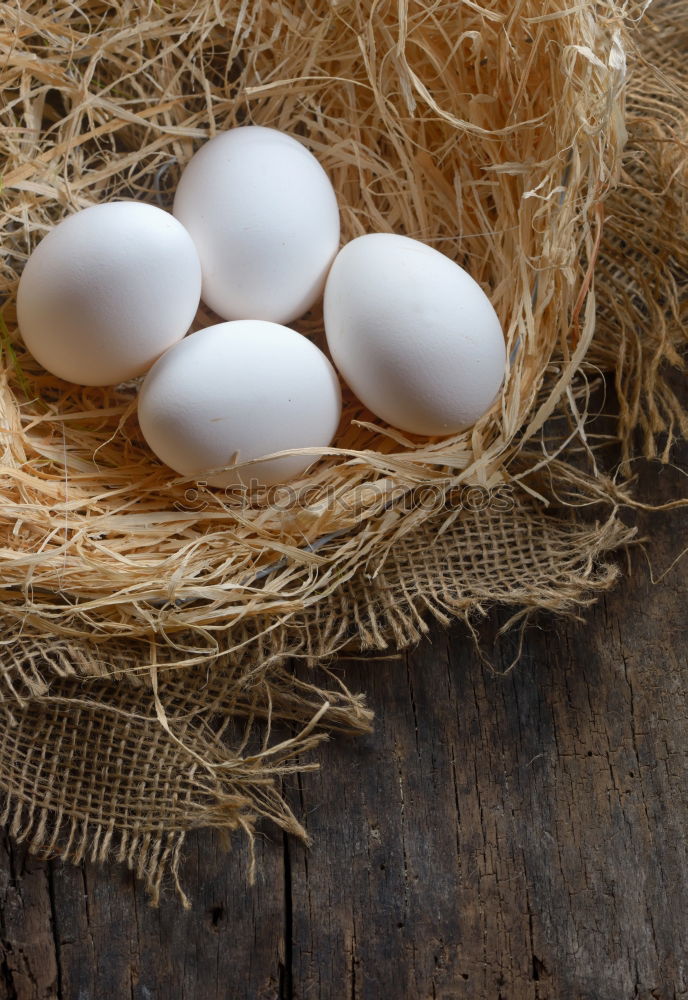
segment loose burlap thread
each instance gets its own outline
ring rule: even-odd
[[[136,79],[113,43],[127,22],[127,10],[88,2],[73,23],[61,7],[49,23],[31,5],[7,28],[8,66],[20,67],[7,108],[16,117],[4,223],[12,250],[4,268],[8,287],[3,378],[4,565],[0,783],[5,799],[3,821],[37,853],[124,860],[146,881],[154,902],[169,871],[186,903],[178,873],[183,837],[195,826],[251,831],[258,818],[270,818],[291,834],[306,835],[278,791],[281,776],[315,763],[309,753],[328,732],[365,730],[372,723],[369,709],[325,663],[342,649],[396,650],[422,637],[429,617],[474,619],[496,602],[511,607],[513,621],[537,609],[574,611],[613,583],[619,571],[608,555],[634,538],[619,512],[635,502],[625,479],[641,435],[643,453],[668,459],[672,438],[687,431],[686,416],[664,375],[685,343],[686,89],[682,76],[685,4],[651,7],[640,36],[634,26],[642,11],[613,4],[543,10],[541,4],[437,5],[426,23],[412,5],[334,5],[305,25],[285,6],[258,6],[244,22],[189,2],[171,16],[152,6],[139,22]],[[348,426],[311,481],[358,497],[337,514],[321,504],[279,519],[267,508],[225,512],[206,496],[201,518],[188,517],[189,486],[144,463],[128,386],[96,397],[49,380],[26,358],[13,326],[13,290],[27,244],[55,215],[112,194],[137,194],[150,176],[164,205],[168,180],[190,153],[189,140],[234,123],[241,107],[251,120],[296,128],[293,93],[299,94],[301,131],[334,174],[348,236],[366,228],[397,228],[429,239],[467,265],[492,293],[507,328],[513,363],[502,407],[468,435],[430,445],[393,435],[347,399]],[[564,67],[570,77],[561,113],[573,116],[543,159],[534,158],[536,125],[518,113],[518,98],[533,85],[532,67],[547,63],[538,81],[553,108]],[[603,449],[587,434],[600,371],[613,371],[621,412],[605,443],[619,441],[625,465],[610,476]],[[447,498],[462,485],[509,488],[508,504],[452,507]],[[451,54],[468,41],[471,88],[446,104],[447,80],[460,83]],[[478,163],[455,174],[461,191],[452,190],[443,156],[460,137]],[[390,487],[410,490],[432,485],[440,503],[390,505]],[[369,104],[328,97],[335,81],[370,90]],[[360,64],[330,34],[339,21],[353,27]],[[498,32],[513,39],[514,52],[499,48],[496,68],[483,53]],[[517,235],[481,236],[479,222],[493,228],[500,214]],[[326,136],[359,140],[327,161]],[[150,573],[130,573],[138,536]],[[223,573],[221,545],[244,554]],[[196,82],[189,103],[178,90],[181,72]],[[63,53],[65,41],[87,55],[72,65]],[[477,87],[483,58],[496,88]],[[60,413],[71,414],[78,431],[58,431]],[[302,328],[318,340],[320,317],[312,316]],[[108,149],[97,145],[98,136],[121,135],[126,136]],[[231,40],[217,60],[219,29]],[[546,99],[533,116],[548,124]],[[317,671],[293,673],[299,659]]]

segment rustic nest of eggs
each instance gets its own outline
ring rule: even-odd
[[[8,639],[17,634],[100,641],[158,638],[188,663],[237,645],[321,601],[364,568],[373,578],[400,540],[438,510],[421,498],[427,486],[439,500],[461,485],[527,487],[522,452],[567,393],[576,411],[574,379],[593,336],[591,278],[600,236],[600,205],[614,177],[624,136],[622,108],[624,26],[617,4],[511,3],[348,3],[215,5],[184,0],[168,12],[164,6],[89,2],[57,8],[30,3],[6,16],[15,42],[3,83],[6,161],[2,205],[4,235],[1,419],[2,479],[0,608]],[[137,383],[102,389],[72,385],[48,375],[24,348],[16,326],[15,296],[18,277],[34,246],[65,216],[95,203],[129,197],[170,209],[179,173],[203,141],[242,123],[272,126],[299,137],[329,173],[339,201],[343,242],[369,232],[397,232],[425,242],[464,266],[490,297],[505,332],[510,363],[501,400],[470,430],[445,438],[414,438],[382,424],[345,389],[342,419],[331,449],[290,488],[299,501],[277,503],[259,494],[240,506],[173,473],[150,453],[137,424]],[[324,348],[322,312],[317,306],[294,327]],[[219,321],[202,305],[193,330]]]

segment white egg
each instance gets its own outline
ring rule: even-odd
[[[292,449],[329,446],[334,436],[341,414],[341,395],[337,375],[326,356],[310,341],[291,329],[267,321],[245,320],[218,324],[190,335],[161,357],[146,376],[139,395],[138,416],[142,432],[154,454],[180,475],[193,477],[213,486],[274,485],[298,476],[319,457],[315,454],[287,456],[209,475],[210,470]]]
[[[321,295],[327,273],[339,246],[339,213],[334,189],[319,162],[300,142],[285,133],[259,126],[244,126],[219,134],[199,149],[181,175],[174,201],[174,214],[189,231],[196,244],[202,264],[204,302],[225,319],[259,318],[285,324],[304,314]]]
[[[370,234],[355,239],[341,249],[331,268],[325,291],[324,309],[327,340],[334,363],[352,390],[373,413],[395,428],[422,435],[441,436],[462,430],[476,422],[493,404],[503,381],[506,360],[505,341],[498,317],[485,293],[467,272],[441,253],[416,240],[393,234]]]
[[[26,264],[19,283],[17,306],[19,328],[27,348],[48,371],[63,379],[85,385],[111,385],[142,374],[166,349],[186,335],[200,302],[201,267],[194,243],[181,224],[169,213],[148,204],[124,201],[95,205],[66,218],[40,242]]]

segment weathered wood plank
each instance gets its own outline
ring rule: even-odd
[[[3,832],[0,843],[0,996],[9,1000],[52,1000],[58,995],[59,987],[57,948],[53,930],[51,886],[46,865],[28,856],[25,850],[14,846]]]
[[[504,674],[515,653],[515,637],[494,643],[498,621],[491,617],[483,630],[484,647],[495,669],[481,664],[458,626],[445,636],[439,629],[401,663],[381,661],[344,665],[347,684],[367,687],[379,715],[377,730],[367,741],[325,748],[322,773],[304,776],[295,796],[315,843],[308,853],[295,844],[292,855],[294,997],[330,997],[534,998],[608,1000],[679,997],[687,993],[688,877],[685,828],[688,815],[688,588],[680,563],[658,587],[649,582],[642,552],[634,553],[632,576],[588,614],[586,624],[542,618],[529,630],[519,667]],[[667,567],[683,546],[682,513],[651,521],[653,561]],[[657,496],[676,496],[680,479],[667,470],[653,487]]]
[[[142,889],[123,866],[108,868],[26,860],[24,851],[11,846],[0,857],[3,922],[1,942],[0,997],[15,1000],[206,1000],[267,1000],[278,995],[284,976],[284,942],[282,837],[256,841],[259,870],[255,887],[246,891],[247,850],[240,842],[228,854],[216,833],[206,832],[190,838],[182,875],[192,896],[193,910],[184,912],[170,889],[157,910],[148,906]]]

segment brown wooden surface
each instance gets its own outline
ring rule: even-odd
[[[319,752],[323,769],[294,781],[287,791],[314,840],[310,850],[267,829],[258,843],[259,877],[254,889],[245,889],[246,850],[239,842],[228,856],[216,835],[201,832],[188,839],[183,875],[194,909],[185,913],[170,890],[158,910],[148,907],[142,890],[124,869],[37,862],[2,837],[0,855],[0,997],[15,1000],[218,1000],[282,998],[488,1000],[664,1000],[688,995],[688,793],[688,666],[686,652],[686,575],[681,561],[656,585],[651,584],[644,555],[634,551],[631,575],[588,612],[585,624],[542,616],[528,631],[519,667],[501,674],[513,657],[515,637],[493,644],[500,617],[491,615],[481,633],[492,668],[479,660],[464,628],[440,629],[402,660],[343,663],[348,686],[366,690],[379,718],[375,733],[366,739],[334,741]],[[675,512],[642,519],[656,575],[668,567],[685,545],[684,514]],[[644,488],[656,501],[685,493],[685,478],[653,465],[643,471]]]

